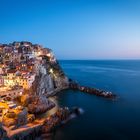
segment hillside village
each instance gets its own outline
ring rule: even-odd
[[[62,90],[68,87],[68,79],[63,72],[50,48],[44,48],[40,45],[36,44],[29,43],[31,42],[21,41],[23,42],[15,42],[8,44],[0,44],[0,139],[5,140],[5,138],[10,139],[15,139],[16,135],[20,135],[23,133],[23,129],[28,136],[28,130],[32,130],[40,128],[44,124],[44,120],[46,120],[46,115],[45,118],[40,118],[36,117],[36,113],[37,115],[43,114],[56,106],[55,103],[48,98],[48,95],[53,95],[51,94]]]
[[[35,78],[36,72],[38,66],[43,64],[43,57],[45,56],[50,62],[54,63],[56,62],[55,58],[52,53],[50,49],[46,48],[43,48],[42,46],[35,44],[34,46],[32,43],[28,42],[14,42],[8,45],[6,44],[1,44],[0,47],[0,87],[1,85],[0,90],[9,89],[15,86],[20,86],[24,88],[25,89],[29,89],[32,85],[33,82]]]

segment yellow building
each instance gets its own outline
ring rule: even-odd
[[[5,78],[4,81],[4,85],[8,87],[12,87],[16,85],[15,82],[15,80],[13,79],[9,79]]]
[[[15,82],[16,80],[17,85],[21,86],[25,89],[29,89],[31,86],[35,78],[35,75],[31,75],[29,79],[29,77],[24,78],[23,76],[16,76]]]
[[[4,82],[4,86],[8,87],[12,87],[17,85],[20,86],[21,86],[25,89],[29,89],[31,87],[33,82],[35,78],[35,74],[30,75],[26,74],[28,75],[25,74],[24,76],[16,74],[19,73],[15,71],[17,70],[8,70],[6,75],[4,77],[3,75]]]
[[[15,72],[17,71],[13,70],[9,70],[8,69],[7,74],[8,75],[4,76],[4,85],[8,87],[12,87],[16,85],[15,76],[16,76]]]
[[[26,78],[23,78],[19,79],[19,84],[18,82],[19,86],[21,86],[25,89],[29,89],[30,87],[28,81],[28,79]]]
[[[1,102],[0,103],[0,109],[8,109],[10,107],[6,104],[8,103],[3,102],[5,103]]]

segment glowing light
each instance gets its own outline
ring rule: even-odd
[[[51,54],[49,53],[46,55],[49,57],[51,57]]]
[[[9,108],[7,104],[8,103],[4,103],[0,102],[0,108]]]
[[[38,54],[40,55],[41,53],[39,50]]]
[[[22,95],[22,92],[18,93],[21,95]]]
[[[49,72],[53,74],[53,69],[51,68]]]

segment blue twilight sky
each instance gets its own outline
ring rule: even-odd
[[[0,0],[0,43],[9,43],[15,41],[20,41],[25,40],[30,41],[34,43],[38,43],[50,48],[54,51],[56,56],[60,59],[140,59],[140,0]]]

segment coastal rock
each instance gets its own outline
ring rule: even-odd
[[[29,98],[29,103],[27,107],[28,108],[28,112],[33,114],[37,114],[44,113],[54,107],[56,105],[54,103],[45,97],[43,96],[33,96]]]

